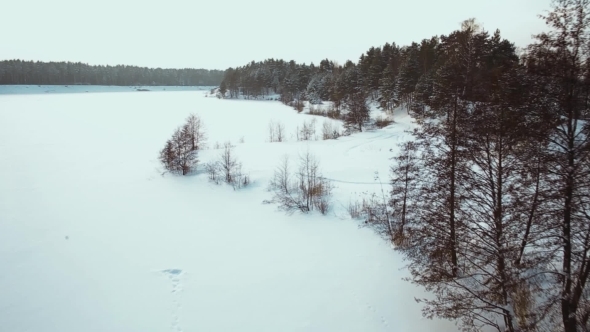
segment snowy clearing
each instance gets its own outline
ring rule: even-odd
[[[221,100],[206,96],[207,91],[153,91],[149,93],[109,93],[0,95],[0,260],[4,272],[0,276],[0,326],[7,331],[360,331],[457,331],[452,322],[424,319],[414,298],[425,294],[405,280],[404,262],[381,238],[349,217],[345,207],[364,192],[380,191],[380,184],[373,179],[378,171],[386,191],[390,160],[412,123],[407,115],[396,114],[394,124],[384,129],[326,141],[297,142],[293,134],[306,119],[317,118],[318,131],[325,119],[301,114],[275,101]],[[200,152],[201,165],[220,154],[213,146],[228,140],[236,145],[236,154],[254,183],[240,191],[210,183],[203,171],[189,177],[162,175],[157,154],[176,127],[193,111],[204,120],[210,149]],[[319,158],[324,175],[334,183],[334,209],[326,218],[318,213],[288,215],[262,201],[272,198],[266,187],[283,154],[294,158],[308,149]],[[268,143],[268,123],[272,120],[285,123],[288,142]],[[43,91],[44,87],[31,86],[23,89]]]

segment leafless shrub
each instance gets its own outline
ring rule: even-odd
[[[327,117],[327,113],[325,110],[324,111],[320,105],[316,105],[310,104],[309,109],[309,114],[311,115],[322,116]]]
[[[327,117],[333,119],[337,120],[341,119],[341,115],[340,111],[327,111]]]
[[[316,139],[315,134],[316,123],[316,119],[315,118],[308,121],[304,121],[303,125],[302,125],[301,129],[297,128],[297,140],[300,141],[306,141],[314,139]]]
[[[235,189],[240,189],[249,185],[250,181],[249,176],[243,173],[242,170],[242,164],[238,162],[234,167],[234,168],[231,173],[231,183],[230,183],[233,187]]]
[[[330,182],[322,177],[319,168],[319,162],[309,152],[300,157],[298,170],[295,172],[291,172],[289,160],[286,156],[277,168],[269,187],[274,193],[273,202],[278,203],[280,208],[290,213],[298,210],[305,213],[316,210],[323,214],[327,214],[330,208],[330,201],[332,186]]]
[[[326,120],[323,122],[322,129],[322,136],[323,140],[334,139],[336,139],[341,135],[340,132],[338,124],[337,124],[331,120]]]
[[[269,141],[272,142],[283,142],[285,139],[285,127],[283,123],[279,122],[275,122],[271,120],[269,123],[268,127],[269,131]]]
[[[358,201],[350,201],[347,209],[351,218],[354,219],[358,219],[362,217],[362,204]]]
[[[318,105],[319,106],[310,105],[309,112],[310,116],[311,115],[326,117],[337,120],[341,118],[341,116],[340,111],[336,109],[336,107],[332,104],[327,108],[329,109],[322,109],[322,107]]]
[[[390,217],[391,212],[388,206],[387,201],[375,193],[371,193],[367,198],[363,198],[361,205],[361,215],[365,220],[365,224],[376,230],[379,234],[393,242],[395,238],[395,231],[394,226]]]
[[[301,113],[303,110],[305,105],[303,101],[298,99],[289,104],[299,113]]]
[[[218,160],[210,163],[206,164],[205,168],[210,180],[217,184],[224,182],[232,185],[235,189],[239,189],[248,185],[250,182],[249,176],[242,172],[242,165],[235,157],[233,151],[234,146],[230,142],[226,142],[222,152]]]
[[[217,162],[211,162],[206,164],[205,165],[205,171],[207,172],[209,179],[213,182],[217,184],[221,184],[221,176],[220,178],[221,173],[219,168]]]

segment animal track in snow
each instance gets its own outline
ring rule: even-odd
[[[161,273],[165,274],[171,282],[172,290],[171,289],[172,303],[172,313],[173,319],[171,325],[171,331],[181,332],[183,331],[180,324],[180,311],[181,309],[180,296],[182,289],[182,277],[185,273],[180,269],[166,269],[161,271]]]
[[[382,324],[387,327],[389,326],[387,320],[383,317],[385,316],[378,315],[378,314],[374,306],[373,306],[368,303],[366,303],[367,309],[371,311],[375,316],[379,316]]]

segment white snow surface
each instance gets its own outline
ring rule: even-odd
[[[388,169],[397,143],[408,138],[404,131],[412,126],[410,118],[402,113],[394,115],[397,122],[387,128],[328,141],[296,142],[292,136],[285,143],[268,143],[268,121],[283,121],[290,137],[304,120],[312,118],[274,101],[221,100],[206,96],[206,91],[154,92],[132,92],[73,94],[7,94],[0,96],[0,259],[0,325],[2,331],[126,331],[341,331],[457,331],[452,322],[424,319],[414,297],[424,297],[424,291],[401,279],[407,276],[401,257],[378,235],[347,215],[346,206],[363,192],[379,191],[381,186],[373,178],[377,170],[387,191]],[[157,154],[177,126],[192,112],[201,116],[208,132],[209,146],[229,140],[236,145],[236,153],[254,183],[239,191],[209,183],[204,172],[189,176],[162,176]],[[283,154],[294,158],[308,149],[318,157],[325,176],[334,180],[334,210],[326,217],[318,213],[288,215],[263,201],[272,197],[266,186]],[[210,149],[200,152],[201,163],[216,158],[221,150]],[[30,91],[42,91],[43,87],[29,86]],[[319,129],[324,118],[318,118]]]
[[[189,91],[210,90],[216,87],[204,86],[112,86],[90,85],[0,85],[0,95],[9,94],[44,94],[67,93],[85,93],[108,92],[136,92],[155,91]]]

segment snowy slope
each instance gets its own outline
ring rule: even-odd
[[[451,322],[424,320],[414,299],[425,294],[400,278],[406,276],[400,257],[379,237],[347,216],[345,205],[360,192],[379,190],[380,186],[373,178],[376,170],[387,183],[389,161],[397,142],[407,138],[403,131],[411,126],[409,117],[399,114],[394,125],[379,131],[363,133],[331,141],[267,143],[268,120],[283,121],[289,136],[310,116],[299,114],[277,102],[220,100],[195,91],[169,92],[141,93],[0,95],[0,262],[4,273],[0,274],[0,325],[4,331],[297,331],[457,331]],[[205,173],[187,177],[161,176],[157,156],[166,139],[191,111],[199,114],[206,124],[210,146],[229,140],[236,145],[236,152],[254,183],[241,191],[208,183]],[[319,157],[325,176],[335,180],[335,210],[328,216],[294,214],[290,216],[261,201],[271,198],[266,185],[282,155],[293,156],[308,149]],[[216,157],[220,150],[208,149],[199,155],[204,162]],[[318,118],[319,129],[324,118]]]

